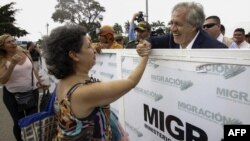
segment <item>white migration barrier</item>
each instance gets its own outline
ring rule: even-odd
[[[250,124],[250,114],[249,110],[250,106],[250,50],[171,50],[153,50],[142,79],[136,87],[118,101],[111,105],[119,116],[122,123],[129,135],[130,141],[174,141],[179,140],[192,141],[220,141],[223,137],[223,124]],[[134,49],[128,49],[126,50],[104,50],[102,54],[98,55],[96,65],[91,71],[92,75],[102,80],[108,80],[120,78],[126,78],[140,60]]]

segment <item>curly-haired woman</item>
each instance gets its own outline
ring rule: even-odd
[[[141,52],[141,61],[127,79],[101,82],[93,78],[89,77],[89,71],[95,63],[96,57],[95,58],[96,51],[92,48],[89,40],[83,27],[76,25],[66,25],[54,29],[46,42],[44,53],[49,72],[59,79],[56,90],[56,99],[55,106],[58,122],[58,132],[55,140],[72,141],[78,140],[87,141],[109,141],[112,139],[112,135],[110,125],[110,109],[109,104],[113,102],[125,94],[130,90],[135,87],[141,78],[147,63],[150,50],[149,44],[145,43],[138,44],[141,46],[145,46]]]

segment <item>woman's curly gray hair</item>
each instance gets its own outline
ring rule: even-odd
[[[83,41],[83,37],[86,36],[86,32],[85,28],[79,25],[65,25],[56,28],[52,31],[49,37],[45,40],[44,48],[44,56],[47,66],[49,73],[53,75],[58,79],[61,79],[66,77],[73,73],[74,73],[74,66],[73,68],[74,63],[70,57],[69,56],[69,51],[80,52],[81,48],[84,43]]]

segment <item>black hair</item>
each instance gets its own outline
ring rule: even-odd
[[[242,28],[237,28],[233,31],[236,32],[242,32],[244,36],[245,34],[245,30]]]
[[[26,46],[27,51],[28,50],[32,44],[34,42],[28,42]]]
[[[49,73],[54,75],[57,79],[62,79],[68,76],[73,73],[74,73],[74,66],[73,68],[74,63],[72,59],[69,56],[69,52],[72,51],[76,52],[80,52],[81,48],[84,43],[83,41],[83,37],[86,36],[86,32],[85,28],[79,25],[65,25],[56,28],[51,32],[50,36],[46,39],[44,49],[44,55],[47,66]]]
[[[221,29],[220,27],[221,32],[225,32],[225,27],[222,23],[221,25]]]
[[[218,16],[214,15],[212,16],[210,16],[205,19],[206,20],[211,19],[216,20],[214,21],[218,24],[221,24],[220,18]]]

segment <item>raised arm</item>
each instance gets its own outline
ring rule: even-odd
[[[129,36],[129,42],[134,41],[136,40],[135,31],[135,22],[134,24],[135,20],[139,14],[140,13],[135,13],[132,18],[130,24],[128,38]]]
[[[148,57],[151,51],[149,43],[143,41],[138,44],[138,47],[142,48],[141,49],[140,57],[141,56],[142,56],[139,63],[131,73],[128,77],[127,79],[121,80],[117,80],[104,82],[91,84],[92,85],[87,85],[83,86],[76,90],[76,93],[81,93],[81,95],[84,100],[84,101],[89,103],[85,105],[90,105],[93,107],[109,104],[116,100],[125,94],[133,88],[138,84],[142,76],[146,66],[147,65]]]
[[[10,64],[7,68],[6,63],[7,62],[1,61],[0,76],[0,83],[3,84],[7,83],[16,65],[19,61],[21,61],[22,56],[18,54],[14,54],[16,55],[12,56],[10,63]]]

